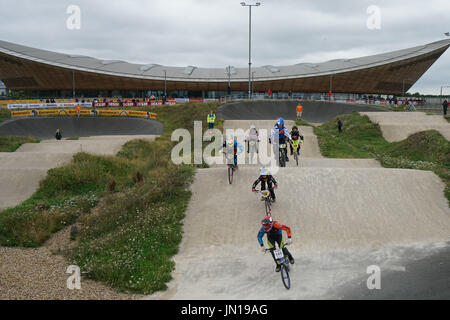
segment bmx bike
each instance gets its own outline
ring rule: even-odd
[[[278,244],[276,244],[276,247],[271,249],[266,249],[265,251],[266,253],[272,251],[270,250],[274,250],[274,255],[276,260],[277,259],[279,263],[280,267],[281,280],[282,280],[284,287],[288,290],[290,289],[291,285],[290,274],[289,276],[290,268],[290,264],[289,260],[284,254],[281,248],[278,247]]]
[[[292,140],[292,144],[293,150],[294,158],[296,162],[297,167],[298,166],[299,158],[299,154],[297,152],[301,147],[302,142],[299,140]]]
[[[265,204],[265,211],[267,216],[271,216],[271,203],[273,203],[273,199],[272,199],[270,191],[266,190],[257,190],[254,192],[261,194],[262,198],[263,197]]]

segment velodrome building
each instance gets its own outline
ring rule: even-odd
[[[145,65],[116,60],[101,60],[86,56],[65,54],[38,49],[0,40],[0,79],[10,90],[20,90],[37,93],[42,96],[71,97],[75,91],[77,96],[91,97],[96,96],[112,97],[117,95],[143,97],[146,92],[167,90],[172,96],[183,97],[219,98],[226,95],[229,87],[233,93],[239,92],[243,94],[248,93],[248,68],[241,68],[226,66],[219,68],[203,68],[199,66],[173,67],[150,63]],[[252,68],[253,92],[264,92],[323,93],[331,91],[335,93],[400,95],[412,86],[450,46],[450,40],[446,39],[416,47],[364,57],[348,59],[339,59],[318,63],[302,63],[285,66],[269,65]]]

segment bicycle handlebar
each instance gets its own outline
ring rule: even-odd
[[[267,249],[266,247],[265,252],[266,253],[272,250],[275,250],[275,248]],[[292,245],[287,243],[283,245],[285,246],[285,247],[290,245]]]

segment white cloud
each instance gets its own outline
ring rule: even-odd
[[[228,64],[246,68],[248,61],[248,8],[241,7],[240,0],[95,0],[0,0],[0,39],[39,48],[75,54],[83,54],[104,59],[117,59],[138,63],[156,63],[174,66],[224,67]],[[283,65],[309,61],[317,62],[341,58],[350,58],[402,49],[435,41],[444,38],[443,33],[449,31],[450,2],[446,0],[389,0],[313,1],[291,0],[260,0],[261,6],[252,10],[252,55],[254,65]],[[450,79],[450,57],[447,52],[417,83],[411,90],[434,94],[438,87]],[[70,31],[66,29],[67,7],[74,4],[81,8],[82,20],[81,30]],[[371,4],[381,8],[381,30],[369,30],[366,26],[367,14],[366,10]]]

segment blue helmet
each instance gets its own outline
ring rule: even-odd
[[[277,121],[276,124],[279,126],[284,126],[284,119],[280,117]]]

